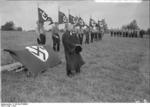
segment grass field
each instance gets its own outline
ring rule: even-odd
[[[86,64],[82,68],[80,74],[76,75],[72,78],[68,78],[66,75],[65,66],[65,62],[64,53],[62,45],[59,53],[58,53],[61,58],[62,62],[61,64],[53,68],[48,69],[46,72],[40,75],[36,79],[26,77],[24,72],[8,72],[6,71],[1,73],[2,87],[1,93],[2,97],[2,102],[132,102],[139,101],[143,102],[144,99],[150,103],[150,83],[149,54],[149,38],[131,38],[111,37],[107,34],[104,36],[102,41],[95,42],[88,45],[83,44],[83,52],[81,53]],[[7,48],[17,48],[28,45],[36,44],[36,34],[32,32],[2,32],[1,41],[1,45],[2,49]],[[2,65],[14,62],[9,55],[9,54],[1,52],[1,57]],[[52,44],[50,33],[47,33],[47,44]]]

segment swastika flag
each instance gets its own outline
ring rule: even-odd
[[[52,48],[48,45],[44,46],[40,46],[41,45],[37,46],[27,46],[21,49],[16,50],[14,49],[4,49],[4,51],[9,52],[12,57],[17,61],[18,61],[24,65],[34,76],[38,74],[40,72],[47,70],[47,69],[55,66],[61,63],[61,61],[56,52],[54,52]]]
[[[49,24],[53,24],[53,22],[52,18],[47,15],[42,9],[38,8],[38,16],[40,24],[41,23],[45,23],[43,22],[49,21]]]
[[[75,17],[70,14],[69,15],[69,23],[73,24],[77,23],[75,21]]]
[[[90,18],[89,25],[89,26],[93,27],[96,26],[96,21],[94,19]]]
[[[58,20],[59,24],[67,23],[68,20],[66,16],[63,12],[59,11],[58,16]]]

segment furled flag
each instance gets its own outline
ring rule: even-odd
[[[65,14],[63,12],[59,11],[58,16],[58,20],[59,24],[67,23],[67,18]]]
[[[42,9],[38,8],[38,18],[40,23],[45,23],[43,22],[49,21],[50,23],[48,24],[53,24],[53,21],[51,17],[48,17],[48,16]]]
[[[96,26],[96,21],[91,18],[90,19],[89,26],[93,27]]]
[[[76,23],[76,21],[75,17],[69,14],[69,23],[74,24]]]
[[[42,46],[38,45],[40,46],[27,46],[22,49],[16,49],[18,50],[12,49],[4,49],[4,51],[9,52],[12,57],[17,61],[18,61],[24,65],[24,67],[28,69],[33,75],[34,76],[36,77],[38,73],[39,73],[46,70],[51,67],[53,67],[61,63],[61,61],[57,54],[57,53],[54,52],[52,48],[49,47],[51,46],[45,45],[46,46]]]

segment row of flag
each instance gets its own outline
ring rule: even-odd
[[[76,26],[85,27],[83,26],[88,26],[81,17],[77,17],[76,15],[76,17],[70,14],[69,15],[68,19],[66,15],[64,15],[66,14],[60,11],[58,11],[58,22],[59,24],[68,23],[68,22]],[[51,17],[48,16],[42,9],[38,8],[38,18],[40,23],[43,23],[48,21],[50,26],[52,24],[54,23]],[[97,23],[94,19],[90,18],[89,25],[91,27],[96,27],[94,26],[99,27],[103,26],[102,25],[102,23],[99,19]]]
[[[53,49],[48,45],[41,46],[41,45],[34,45],[29,46],[26,46],[20,49],[4,49],[4,51],[10,53],[10,54],[15,60],[20,62],[23,66],[25,68],[35,77],[41,72],[47,70],[49,68],[56,66],[61,63],[61,61],[57,53],[53,51]],[[81,17],[75,17],[70,14],[68,19],[66,16],[63,12],[59,11],[58,16],[58,22],[59,24],[68,23],[68,22],[77,26],[84,27],[82,26],[87,26],[84,21]],[[43,23],[48,21],[50,25],[54,23],[51,17],[48,16],[42,9],[38,8],[38,15],[39,23]],[[95,26],[97,25],[96,21],[91,18],[90,17],[90,21],[89,26]]]

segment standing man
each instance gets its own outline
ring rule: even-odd
[[[46,37],[44,27],[44,23],[39,23],[37,20],[37,31],[36,29],[38,36],[39,34],[39,38],[37,38],[37,43],[40,45],[45,45],[46,41]]]
[[[80,27],[79,32],[79,40],[81,45],[82,45],[83,39],[83,31],[82,27]]]
[[[81,67],[84,63],[84,62],[80,54],[80,53],[82,50],[80,43],[79,45],[79,40],[76,36],[75,37],[71,31],[72,29],[71,27],[67,22],[65,26],[66,30],[65,32],[62,36],[62,42],[64,47],[66,62],[66,66],[67,76],[71,77],[72,75],[73,77],[73,73],[70,71],[74,70],[77,72],[75,73],[80,73],[80,69]]]
[[[89,28],[90,27],[86,26],[85,32],[85,36],[86,40],[85,38],[85,44],[89,44]]]
[[[101,40],[102,40],[102,35],[100,27],[98,27],[98,39]],[[112,35],[112,32],[111,33]]]
[[[92,27],[90,28],[91,36],[91,42],[93,42],[94,38],[94,31]]]
[[[53,47],[54,52],[55,51],[59,51],[60,49],[60,38],[59,34],[58,23],[56,21],[55,24],[52,29],[52,33]]]

